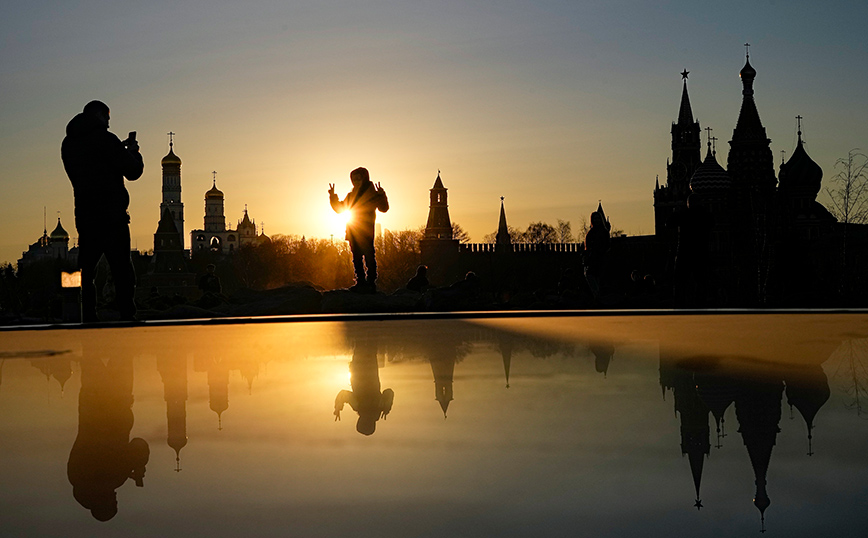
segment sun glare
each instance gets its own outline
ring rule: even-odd
[[[341,213],[336,213],[332,212],[330,218],[330,225],[329,227],[330,233],[337,237],[343,238],[346,229],[346,225],[350,222],[352,215],[352,211],[345,211]]]

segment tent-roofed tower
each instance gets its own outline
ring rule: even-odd
[[[673,213],[686,207],[686,201],[689,194],[689,181],[701,161],[701,144],[700,137],[701,131],[699,122],[694,120],[687,87],[687,79],[690,72],[685,69],[681,74],[683,83],[681,99],[677,121],[672,123],[671,132],[672,158],[667,164],[666,184],[661,187],[658,183],[655,187],[654,197],[655,217],[655,232],[658,237],[663,236],[666,223]]]
[[[169,132],[168,134],[170,138],[168,154],[161,160],[162,172],[162,201],[160,205],[160,213],[161,219],[166,209],[168,209],[174,221],[175,227],[179,235],[182,248],[184,243],[184,227],[183,204],[181,200],[181,172],[180,172],[182,161],[173,151],[173,138],[175,133]]]
[[[753,84],[757,73],[749,61],[749,53],[746,53],[746,62],[740,73],[743,86],[743,97],[741,107],[730,145],[727,163],[727,169],[736,189],[747,190],[754,199],[740,200],[743,204],[771,200],[777,182],[774,171],[773,155],[770,146],[771,141],[768,137],[759,116],[754,97]],[[761,200],[755,197],[766,199]]]
[[[455,279],[459,272],[457,264],[459,248],[459,241],[453,238],[452,225],[448,212],[447,189],[443,186],[439,170],[434,185],[430,190],[430,198],[429,213],[424,235],[420,242],[421,262],[428,267],[428,278],[432,285],[436,286],[443,285]]]
[[[766,131],[760,119],[754,98],[753,84],[757,73],[749,61],[749,52],[744,65],[740,72],[743,88],[743,99],[736,126],[733,132],[727,163],[727,171],[732,181],[731,219],[735,236],[740,238],[740,273],[737,278],[741,281],[740,287],[748,294],[744,299],[761,303],[765,297],[766,275],[771,257],[773,208],[777,180],[775,176],[773,157]]]
[[[453,233],[452,226],[448,211],[447,194],[447,190],[444,186],[440,177],[439,170],[434,185],[430,190],[430,198],[429,213],[425,231],[425,239],[442,239],[449,240],[453,239]]]
[[[501,195],[501,204],[499,220],[495,241],[497,251],[502,253],[511,252],[511,242],[504,205],[504,197]]]

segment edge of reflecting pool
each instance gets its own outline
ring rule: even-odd
[[[128,321],[110,321],[94,323],[54,323],[0,326],[0,332],[118,328],[184,326],[233,325],[267,323],[288,323],[334,321],[338,322],[458,319],[560,318],[569,317],[659,316],[710,315],[771,315],[786,314],[795,315],[818,314],[868,314],[868,308],[838,308],[816,309],[785,308],[771,309],[751,309],[734,308],[730,309],[697,309],[599,310],[520,310],[496,311],[415,312],[375,313],[335,313],[232,317]]]

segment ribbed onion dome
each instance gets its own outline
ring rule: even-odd
[[[162,159],[161,164],[165,166],[165,165],[170,164],[181,165],[182,163],[181,159],[176,155],[175,155],[170,144],[170,149],[168,154]]]
[[[696,170],[690,181],[690,187],[692,192],[696,194],[703,194],[724,191],[730,187],[732,182],[728,174],[718,163],[715,156],[709,149],[704,161]]]
[[[223,198],[224,196],[223,192],[216,188],[216,181],[215,179],[211,189],[208,190],[205,194],[205,199],[216,198]]]
[[[50,237],[51,241],[62,240],[69,240],[69,235],[62,226],[59,217],[58,222],[56,228],[51,232]]]
[[[820,166],[812,160],[805,150],[800,136],[796,148],[789,160],[780,166],[779,183],[779,188],[784,191],[789,190],[802,190],[808,192],[815,197],[818,194],[821,187],[823,172]]]

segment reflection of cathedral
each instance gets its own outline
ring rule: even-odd
[[[771,503],[767,488],[767,477],[773,449],[780,431],[781,407],[785,389],[789,405],[795,407],[803,417],[807,426],[808,455],[812,454],[812,434],[814,417],[829,398],[830,391],[827,378],[820,365],[792,366],[780,371],[773,370],[748,378],[733,371],[721,371],[705,372],[707,366],[701,358],[679,357],[661,347],[660,366],[660,383],[664,391],[671,389],[674,395],[676,411],[680,418],[682,454],[687,455],[696,491],[695,507],[702,508],[700,490],[704,461],[710,454],[709,412],[713,415],[717,424],[719,449],[723,417],[728,407],[734,404],[738,428],[751,463],[755,480],[754,504],[759,511],[764,527],[764,515]]]

